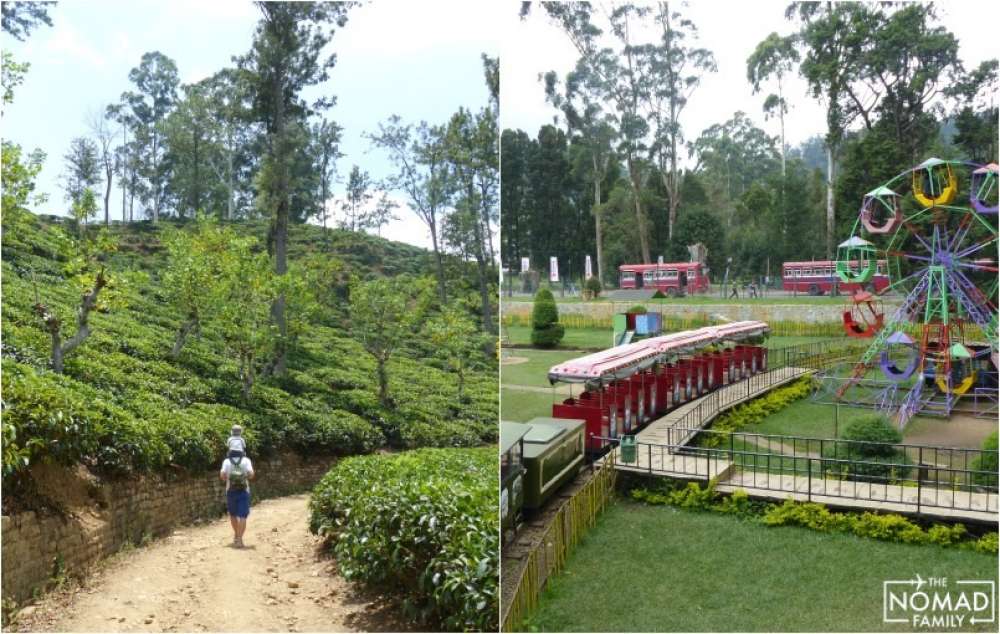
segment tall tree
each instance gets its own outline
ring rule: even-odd
[[[98,146],[91,139],[84,137],[77,137],[72,140],[68,152],[64,155],[65,165],[65,171],[63,177],[67,200],[72,204],[79,202],[85,191],[98,185],[101,181],[101,162]]]
[[[328,202],[331,196],[331,188],[337,173],[336,161],[344,156],[339,147],[341,139],[342,128],[334,122],[325,119],[313,125],[311,130],[312,148],[311,152],[314,158],[318,175],[319,193],[319,216],[325,230],[329,216],[328,209]]]
[[[122,113],[122,106],[116,105],[110,109],[111,114],[123,122],[134,125],[133,135],[136,151],[133,157],[141,185],[140,196],[149,209],[153,223],[158,221],[168,195],[169,163],[166,159],[165,131],[163,124],[175,103],[179,78],[175,61],[157,51],[144,53],[139,65],[130,71],[129,78],[136,86],[136,90],[123,93],[120,99],[129,113]]]
[[[387,152],[397,171],[387,182],[390,187],[403,192],[407,198],[408,205],[428,227],[436,262],[436,276],[442,305],[447,303],[441,236],[441,225],[449,201],[448,166],[446,159],[445,130],[444,126],[433,126],[423,122],[417,125],[404,124],[399,116],[394,115],[380,125],[377,133],[368,135],[371,143]]]
[[[795,2],[786,9],[786,18],[799,18],[801,26],[797,37],[805,53],[799,68],[801,74],[806,80],[813,97],[823,99],[826,107],[827,131],[825,140],[827,152],[827,185],[825,246],[827,259],[834,258],[834,238],[836,233],[835,192],[835,159],[847,128],[854,119],[860,116],[868,128],[872,126],[869,114],[875,102],[868,98],[861,84],[863,46],[873,41],[871,33],[873,22],[868,6],[851,2],[837,3]]]
[[[558,78],[553,71],[544,76],[547,99],[562,111],[571,134],[575,134],[579,141],[578,147],[584,150],[587,164],[583,170],[593,188],[591,211],[594,219],[597,277],[603,284],[604,280],[603,232],[601,210],[604,201],[602,187],[615,156],[613,146],[617,136],[611,117],[604,112],[598,100],[599,96],[584,91],[585,83],[578,81],[576,72],[567,74],[564,93],[558,92]]]
[[[344,216],[342,223],[343,228],[353,231],[361,231],[369,226],[369,204],[374,195],[372,188],[372,180],[369,173],[360,169],[357,165],[353,165],[348,177],[345,187],[345,197],[341,206]]]
[[[302,90],[326,80],[336,60],[335,55],[324,55],[324,49],[331,39],[335,27],[345,26],[352,3],[302,2],[257,2],[257,6],[262,15],[255,32],[251,51],[239,59],[239,65],[254,94],[253,115],[264,124],[267,137],[265,154],[257,178],[257,207],[269,216],[268,250],[274,261],[274,270],[279,277],[287,274],[287,246],[294,163],[306,149],[299,143],[307,137],[298,133],[308,116],[332,105],[333,97],[323,97],[310,104],[302,96]],[[285,314],[286,297],[283,292],[275,299],[271,313],[280,335],[273,370],[281,375],[286,370],[288,329]]]
[[[786,159],[787,147],[785,133],[785,116],[789,109],[784,93],[783,80],[794,68],[800,57],[793,37],[781,37],[773,31],[762,41],[757,46],[747,61],[747,77],[752,86],[754,95],[760,92],[762,84],[770,78],[774,76],[778,92],[767,95],[763,108],[766,116],[772,116],[776,113],[780,123],[781,145],[781,175],[786,176]]]
[[[667,194],[668,215],[668,238],[672,240],[679,207],[681,203],[681,182],[683,174],[678,168],[678,152],[683,143],[682,115],[703,74],[718,71],[714,56],[708,49],[696,47],[697,29],[693,22],[678,11],[671,9],[669,2],[659,2],[656,18],[660,29],[660,42],[650,48],[649,77],[651,81],[649,89],[652,114],[655,122],[654,141],[651,150],[657,157],[661,182]]]
[[[116,165],[116,160],[114,144],[117,131],[102,111],[90,114],[88,124],[91,133],[96,140],[100,164],[103,169],[105,185],[104,201],[104,221],[106,226],[110,224],[110,197]]]

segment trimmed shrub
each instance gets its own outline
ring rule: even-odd
[[[310,503],[310,530],[326,537],[336,556],[340,573],[345,577],[403,593],[407,613],[425,623],[450,630],[497,631],[499,558],[499,536],[496,447],[468,449],[426,449],[396,454],[357,456],[340,461],[314,489]]]
[[[844,431],[841,439],[852,442],[838,442],[824,449],[823,457],[853,462],[823,462],[823,471],[844,478],[864,481],[885,482],[904,478],[912,471],[909,466],[912,462],[903,451],[898,449],[891,444],[901,442],[902,436],[883,415],[867,415],[854,420]]]
[[[584,283],[584,289],[588,290],[591,294],[593,298],[597,298],[603,290],[602,284],[601,283],[596,276],[587,279]]]
[[[532,315],[532,328],[531,339],[534,346],[540,348],[551,348],[557,346],[564,336],[564,327],[558,323],[558,310],[552,293],[547,289],[540,289],[535,297]]]
[[[626,312],[634,314],[646,314],[647,310],[646,306],[637,304],[629,308]]]

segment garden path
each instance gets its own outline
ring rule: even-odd
[[[302,494],[263,501],[252,508],[242,550],[232,547],[232,531],[227,517],[174,531],[170,536],[110,559],[84,581],[49,594],[18,619],[12,629],[19,631],[120,632],[142,631],[169,632],[214,631],[218,632],[401,631],[409,629],[389,600],[363,592],[337,574],[335,561],[319,551],[319,540],[308,531],[308,495]]]

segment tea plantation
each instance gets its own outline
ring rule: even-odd
[[[389,360],[387,370],[392,402],[379,400],[375,363],[352,333],[348,300],[350,280],[422,274],[431,270],[431,255],[424,250],[364,234],[297,224],[290,229],[289,260],[294,265],[318,267],[325,273],[310,279],[318,307],[306,315],[289,350],[287,372],[260,377],[244,397],[239,365],[218,328],[210,320],[189,337],[176,358],[170,353],[184,316],[168,300],[161,280],[168,261],[162,238],[171,227],[193,232],[195,226],[166,222],[110,228],[118,248],[100,264],[114,274],[107,298],[88,318],[92,334],[66,358],[62,375],[50,370],[51,339],[35,306],[40,303],[60,318],[68,337],[74,333],[80,298],[72,264],[81,244],[74,227],[55,218],[28,216],[11,231],[5,231],[3,246],[3,475],[5,510],[31,506],[29,468],[37,461],[84,465],[105,478],[162,470],[197,472],[216,468],[232,423],[244,425],[251,456],[265,456],[286,448],[306,454],[362,454],[386,446],[395,448],[475,446],[495,442],[497,413],[496,359],[481,349],[474,349],[465,364],[462,397],[456,395],[457,378],[445,360],[439,359],[418,326]],[[448,261],[449,300],[461,306],[475,306],[474,277],[465,262]],[[266,223],[245,223],[228,226],[240,236],[257,238],[255,250],[263,252]]]

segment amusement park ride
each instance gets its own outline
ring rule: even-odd
[[[831,370],[822,377],[823,392],[841,403],[872,407],[892,417],[900,429],[916,414],[948,417],[954,410],[993,417],[997,416],[997,328],[998,166],[930,158],[865,195],[850,239],[839,245],[836,273],[842,283],[872,288],[852,294],[842,316],[848,336],[873,339],[862,356],[847,372]],[[891,282],[880,290],[870,284],[879,262],[884,262]],[[881,298],[888,294],[903,298],[899,306],[886,316]]]

